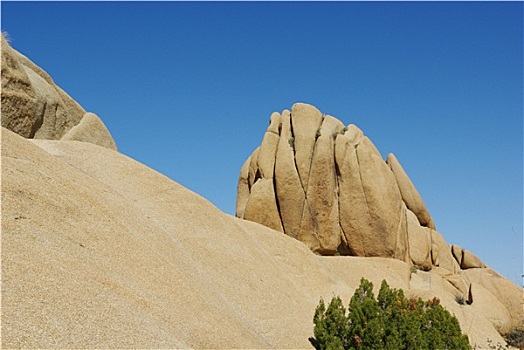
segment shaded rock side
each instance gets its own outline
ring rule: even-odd
[[[65,92],[55,84],[49,75],[23,55],[12,48],[2,34],[1,49],[2,62],[1,77],[2,86],[1,102],[2,126],[26,138],[59,140],[67,134],[73,127],[78,126],[67,138],[96,144],[116,150],[116,145],[108,130],[100,119],[92,114],[86,114],[85,110]]]

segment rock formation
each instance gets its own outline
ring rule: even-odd
[[[2,126],[26,138],[45,139],[57,140],[62,138],[93,143],[112,149],[117,150],[115,142],[102,121],[94,113],[88,113],[73,99],[53,82],[52,78],[43,70],[10,46],[2,34],[1,41],[1,82],[2,86],[1,97],[1,104]]]
[[[454,275],[465,269],[486,267],[482,261],[472,253],[457,246],[450,246],[436,229],[433,220],[420,195],[395,156],[390,153],[384,162],[378,150],[357,126],[351,124],[346,127],[342,122],[331,116],[323,114],[313,106],[298,102],[289,110],[273,114],[261,144],[244,163],[239,177],[236,216],[247,220],[256,222],[300,240],[316,253],[323,255],[344,255],[394,258],[410,263],[422,270],[437,268],[445,275]]]
[[[439,267],[426,271],[412,271],[408,263],[389,258],[325,257],[315,255],[301,242],[261,225],[232,217],[221,212],[209,202],[155,171],[119,153],[89,143],[58,140],[27,140],[3,128],[1,133],[2,167],[2,348],[286,348],[303,349],[311,347],[307,339],[312,335],[313,327],[311,320],[320,297],[327,301],[334,295],[340,295],[346,304],[363,276],[373,282],[377,292],[382,278],[395,288],[402,288],[407,295],[431,299],[438,296],[442,305],[457,317],[462,329],[479,348],[486,348],[489,340],[504,345],[504,341],[497,331],[512,329],[522,321],[522,290],[489,268],[471,268],[454,275]],[[458,295],[469,297],[470,304],[459,305],[454,299]],[[428,257],[417,252],[416,256],[426,263]]]
[[[479,348],[505,342],[499,333],[523,324],[522,289],[484,265],[476,256],[458,246],[449,247],[434,227],[412,184],[406,182],[397,165],[384,163],[373,144],[354,126],[345,127],[333,117],[324,117],[310,105],[295,105],[291,113],[274,114],[261,146],[243,166],[240,180],[238,212],[272,228],[224,214],[206,200],[155,171],[115,151],[98,118],[80,107],[26,60],[2,46],[2,111],[9,115],[1,132],[2,197],[2,291],[1,348],[311,348],[308,338],[313,332],[312,317],[320,296],[326,300],[338,294],[347,302],[363,276],[374,283],[376,293],[383,278],[394,288],[402,288],[407,295],[426,299],[439,298],[443,306],[456,316],[472,344]],[[275,230],[303,240],[319,251],[389,256],[364,258],[350,256],[328,257],[314,255],[304,244]],[[44,99],[28,69],[46,80],[45,91],[55,99]],[[61,120],[59,129],[46,122],[47,117]],[[347,203],[356,206],[357,211],[343,212]],[[464,295],[468,302],[461,305],[454,299]],[[49,111],[46,106],[52,103],[60,113]],[[50,140],[36,139],[45,134]],[[414,271],[412,263],[422,268]]]

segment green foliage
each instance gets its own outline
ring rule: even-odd
[[[462,334],[457,319],[441,306],[438,298],[425,302],[420,299],[406,298],[402,290],[391,289],[384,279],[376,299],[373,293],[373,284],[362,277],[360,285],[351,299],[347,311],[338,295],[334,297],[326,308],[324,301],[321,299],[314,316],[314,337],[309,339],[316,349],[323,350],[340,349],[363,350],[438,349],[470,349],[468,338]]]

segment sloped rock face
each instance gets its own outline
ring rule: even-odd
[[[390,257],[408,262],[423,270],[429,270],[437,266],[443,275],[457,274],[463,269],[486,267],[477,257],[457,246],[451,247],[435,228],[435,224],[419,193],[393,153],[384,161],[379,151],[357,126],[351,124],[347,126],[332,116],[324,115],[313,106],[298,102],[289,110],[272,114],[260,147],[256,149],[244,164],[239,178],[236,216],[262,224],[302,241],[312,250],[322,255],[344,255]]]
[[[1,43],[1,56],[2,61],[1,76],[2,89],[1,102],[2,126],[26,138],[58,140],[62,139],[89,142],[115,150],[118,149],[111,135],[101,120],[94,113],[88,113],[64,91],[54,83],[51,77],[27,58],[9,46],[2,34]]]
[[[438,296],[442,305],[458,318],[462,330],[475,348],[489,348],[489,342],[505,344],[497,330],[511,329],[524,319],[522,289],[489,268],[471,268],[454,275],[438,266],[430,271],[412,270],[409,264],[396,259],[316,256],[298,241],[264,226],[224,214],[203,198],[155,171],[119,153],[85,142],[42,140],[27,140],[3,128],[0,134],[2,159],[2,238],[2,328],[1,349],[74,348],[121,349],[125,348],[212,349],[309,349],[313,328],[311,320],[320,297],[326,300],[337,294],[347,302],[363,277],[373,282],[376,294],[383,278],[394,288],[402,288],[407,296],[428,300]],[[460,293],[470,295],[470,304],[459,305],[454,298]]]

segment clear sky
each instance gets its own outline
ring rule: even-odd
[[[447,243],[457,244],[477,254],[483,261],[517,283],[522,284],[523,252],[523,2],[380,2],[151,2],[1,2],[2,30],[9,32],[12,46],[39,65],[84,108],[99,115],[111,132],[121,152],[159,171],[206,198],[226,213],[234,214],[237,179],[243,162],[260,143],[272,112],[289,108],[296,102],[307,102],[347,123],[355,123],[372,139],[384,158],[391,152],[395,154],[416,186]]]

